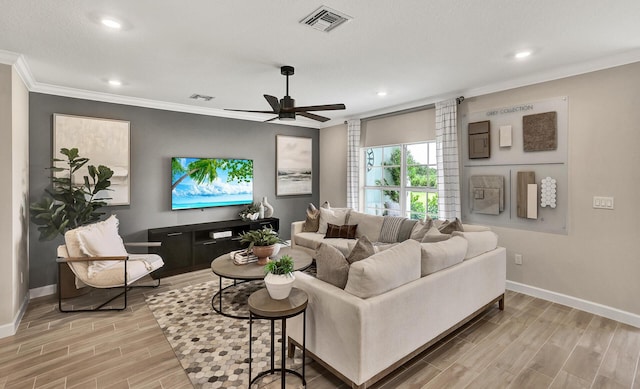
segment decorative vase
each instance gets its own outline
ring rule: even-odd
[[[272,273],[268,273],[265,277],[264,281],[269,294],[271,298],[275,300],[279,300],[286,299],[289,295],[293,286],[295,280],[295,276],[291,273],[284,275],[276,275]]]
[[[266,265],[269,260],[269,256],[273,255],[275,248],[275,244],[267,246],[256,246],[254,245],[252,250],[254,255],[256,255],[258,258],[257,264],[262,266]]]
[[[262,203],[259,206],[259,218],[262,219],[265,217],[265,209]]]
[[[266,195],[265,197],[263,197],[262,203],[261,203],[264,208],[264,216],[267,218],[269,218],[273,216],[274,210],[273,206],[268,203]]]

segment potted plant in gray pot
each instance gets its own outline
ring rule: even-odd
[[[288,255],[283,255],[281,258],[268,262],[265,267],[265,271],[266,275],[264,281],[269,294],[272,299],[279,300],[286,299],[289,295],[296,277],[293,275],[294,265],[293,259]]]
[[[271,228],[267,227],[263,227],[262,229],[248,231],[244,233],[240,234],[241,242],[249,244],[247,251],[252,251],[258,258],[258,265],[266,265],[269,260],[269,257],[276,254],[279,250],[279,243],[281,243],[278,233]]]

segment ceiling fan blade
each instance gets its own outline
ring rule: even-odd
[[[270,119],[263,121],[265,122],[269,122],[279,119],[279,116],[275,116],[277,117],[274,117]]]
[[[280,105],[279,100],[278,98],[270,95],[264,94],[264,97],[272,108],[274,113],[279,113],[280,109],[281,109]]]
[[[322,122],[326,122],[326,121],[330,120],[330,118],[306,112],[297,112],[297,114],[308,118]]]
[[[286,111],[290,111],[293,112],[314,111],[338,110],[343,110],[347,107],[343,104],[330,104],[328,105],[307,106],[299,107],[295,107]]]
[[[272,114],[275,112],[271,111],[265,111],[249,110],[231,109],[226,109],[224,110],[240,112],[257,113],[265,113]]]

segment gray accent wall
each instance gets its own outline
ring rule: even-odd
[[[114,104],[35,93],[30,93],[29,132],[30,137],[29,164],[30,203],[39,199],[50,182],[46,168],[50,166],[52,151],[53,114],[56,113],[130,121],[130,150],[131,198],[130,205],[103,208],[108,214],[115,213],[120,221],[120,233],[126,241],[147,241],[147,229],[152,228],[224,220],[237,219],[241,206],[174,211],[170,210],[170,160],[172,156],[183,157],[243,158],[254,160],[254,201],[260,201],[264,195],[274,208],[274,217],[280,218],[280,234],[285,240],[290,238],[290,222],[304,218],[306,206],[311,202],[319,204],[319,133],[317,129],[240,120]],[[278,134],[308,137],[313,139],[313,195],[275,197],[275,141]],[[64,243],[62,237],[50,242],[39,242],[36,226],[31,224],[29,237],[30,261],[30,289],[55,284],[57,279],[55,256],[57,245]]]

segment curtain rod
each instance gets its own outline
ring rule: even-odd
[[[361,123],[362,122],[379,119],[404,114],[415,112],[427,109],[431,109],[435,108],[435,102],[430,104],[424,105],[416,107],[406,109],[367,117],[361,119]],[[456,98],[457,104],[460,104],[465,100],[464,96],[460,96]],[[347,121],[345,119],[344,124],[347,124]]]

